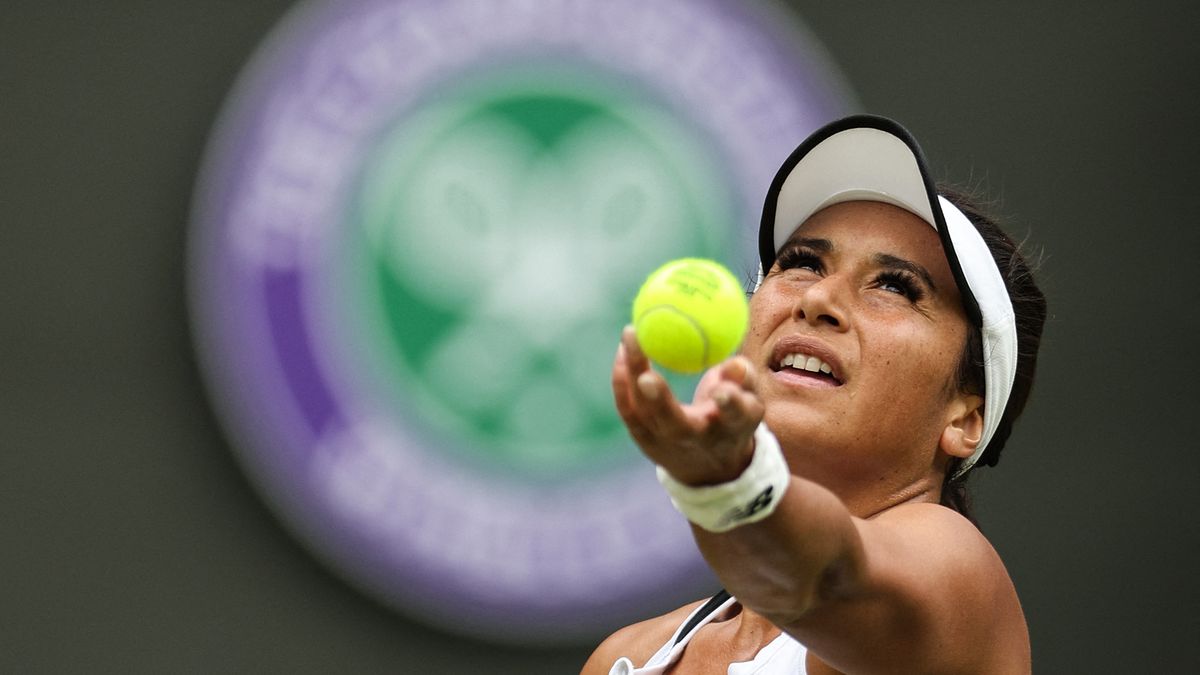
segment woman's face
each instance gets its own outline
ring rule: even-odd
[[[937,450],[942,432],[966,400],[957,388],[956,375],[968,328],[959,293],[935,230],[915,215],[888,204],[861,201],[837,204],[818,212],[795,231],[751,301],[750,330],[741,352],[766,372],[759,390],[766,405],[766,421],[784,444],[793,471],[841,493],[865,489],[895,496],[920,479],[936,474],[941,466]]]

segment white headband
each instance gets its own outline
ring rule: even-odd
[[[999,425],[1015,378],[1017,362],[1017,340],[1014,313],[1004,280],[983,238],[964,214],[948,200],[936,194],[920,148],[909,132],[897,123],[882,117],[857,115],[832,123],[815,132],[794,151],[778,172],[767,195],[759,234],[760,280],[775,260],[776,253],[796,228],[816,212],[832,204],[858,200],[887,202],[916,214],[936,229],[959,288],[968,317],[982,332],[985,392],[983,435],[972,455],[963,461],[953,478],[960,477],[978,461]]]

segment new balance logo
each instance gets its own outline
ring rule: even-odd
[[[750,518],[767,507],[772,503],[774,492],[774,486],[768,486],[744,507],[732,509],[724,518],[724,522],[729,523],[745,520]]]

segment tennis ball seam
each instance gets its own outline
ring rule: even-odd
[[[700,363],[705,365],[709,360],[709,341],[707,331],[693,317],[674,306],[669,304],[660,304],[646,308],[637,318],[635,322],[635,331],[637,325],[641,322],[644,317],[654,311],[661,310],[666,310],[683,318],[687,323],[691,325],[701,342],[702,347]]]

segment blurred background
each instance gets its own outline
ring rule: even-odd
[[[9,672],[291,672],[576,673],[594,644],[617,625],[592,625],[572,639],[508,641],[464,635],[362,593],[281,524],[280,512],[242,468],[245,460],[196,355],[186,256],[203,157],[236,80],[293,4],[286,2],[40,2],[8,1],[0,31],[0,309],[0,418],[4,429],[0,462],[0,669]],[[998,467],[976,476],[979,519],[1013,575],[1029,621],[1037,673],[1195,672],[1200,669],[1197,490],[1196,442],[1190,433],[1197,406],[1197,364],[1189,349],[1200,325],[1200,289],[1188,279],[1200,247],[1187,198],[1199,180],[1195,28],[1200,11],[1189,3],[826,3],[795,1],[776,5],[808,28],[797,35],[833,68],[822,90],[836,94],[815,108],[884,113],[908,125],[946,179],[981,187],[996,198],[1012,232],[1045,255],[1040,279],[1052,305],[1034,399]]]

